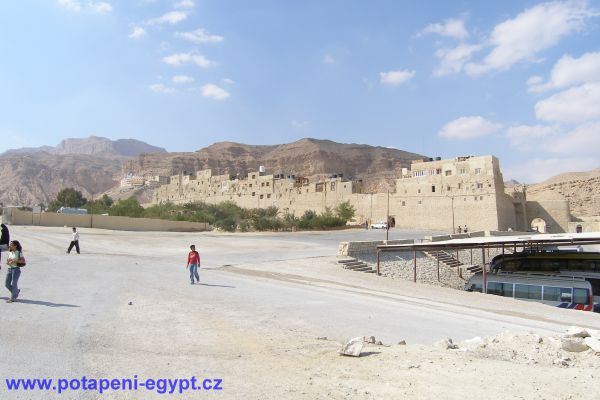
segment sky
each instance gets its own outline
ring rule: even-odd
[[[289,143],[306,137],[394,148],[433,157],[451,158],[467,155],[493,155],[499,158],[504,178],[534,184],[559,173],[600,169],[600,0],[549,1],[309,0],[297,1],[263,0],[22,0],[2,3],[0,21],[0,150],[58,144],[63,139],[95,135],[114,139],[134,138],[171,151],[194,151],[220,141],[269,145]]]

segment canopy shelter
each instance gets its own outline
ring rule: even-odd
[[[416,283],[417,270],[416,251],[465,250],[481,249],[482,254],[483,287],[486,292],[487,274],[485,250],[492,248],[496,249],[501,248],[503,253],[505,248],[512,248],[515,253],[519,247],[524,251],[538,251],[552,247],[560,248],[570,246],[596,245],[600,243],[600,232],[588,232],[584,233],[546,234],[521,234],[515,235],[462,237],[453,239],[450,235],[448,240],[434,240],[427,242],[409,244],[381,245],[377,246],[377,274],[380,275],[380,253],[385,252],[396,252],[413,251],[413,279]],[[439,278],[439,263],[438,265],[438,280]],[[474,235],[479,234],[475,231]]]

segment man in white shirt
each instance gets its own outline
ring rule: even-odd
[[[72,230],[73,230],[72,239],[68,248],[67,253],[69,254],[73,247],[75,247],[78,255],[79,253],[80,255],[79,238],[79,233],[77,232],[75,227],[73,227]]]

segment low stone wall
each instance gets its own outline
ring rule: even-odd
[[[3,213],[3,221],[8,224],[17,225],[58,226],[58,227],[67,226],[115,230],[136,231],[180,231],[185,232],[204,231],[209,230],[209,224],[183,221],[174,221],[157,219],[141,218],[135,218],[116,216],[92,215],[73,215],[47,212],[45,213],[34,213],[27,211],[23,211],[16,209],[5,209]]]
[[[438,282],[438,265],[437,261],[427,256],[421,252],[417,252],[416,255],[417,266],[416,271],[416,282],[437,286],[448,287],[463,290],[466,282],[470,278],[471,274],[463,273],[462,279],[458,274],[457,269],[445,267],[440,263],[439,276]],[[401,279],[409,281],[414,281],[414,266],[413,255],[411,251],[405,251],[401,252],[384,252],[380,254],[380,272],[382,276],[394,279]],[[376,255],[364,255],[356,258],[376,268],[377,259]]]
[[[338,248],[337,256],[345,256],[354,257],[362,255],[372,254],[376,254],[377,250],[377,246],[384,245],[412,244],[415,241],[412,239],[402,239],[404,240],[372,241],[363,241],[341,242]]]

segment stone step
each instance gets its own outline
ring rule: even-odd
[[[343,264],[345,264],[354,262],[358,261],[355,259],[345,259],[341,260],[338,260],[338,263]]]
[[[369,268],[367,269],[372,269],[371,267],[366,264],[361,264],[363,265],[357,265],[349,267],[345,268],[347,269],[354,270],[361,270]]]

